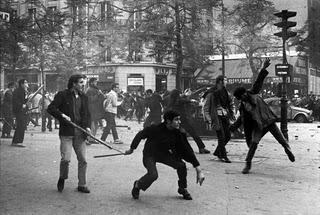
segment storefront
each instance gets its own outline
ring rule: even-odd
[[[240,86],[247,88],[251,87],[253,82],[252,77],[252,72],[249,64],[247,59],[240,58],[242,59],[227,59],[225,62],[225,74],[228,80],[227,86],[228,90],[232,91],[236,88]],[[307,65],[304,58],[300,56],[288,56],[289,63],[293,65],[294,69],[292,75],[287,79],[288,85],[288,97],[293,96],[294,92],[299,92],[299,94],[303,94],[307,93],[307,82],[308,78],[307,71]],[[221,60],[217,60],[212,64],[201,70],[196,73],[195,76],[197,88],[207,86],[211,86],[215,84],[215,80],[218,76],[222,74],[221,70],[222,64]],[[278,64],[282,62],[282,59],[278,57],[271,58],[271,64],[268,68],[269,74],[265,80],[264,85],[262,92],[268,95],[268,96],[277,95],[279,96],[279,92],[281,89],[280,83],[282,83],[282,78],[275,75],[275,64]]]
[[[141,92],[151,88],[154,91],[162,92],[165,90],[171,90],[175,88],[175,75],[174,73],[175,65],[171,65],[148,63],[143,63],[123,63],[111,64],[100,66],[95,66],[87,67],[87,70],[83,72],[88,78],[92,77],[96,77],[98,80],[98,84],[99,88],[103,90],[108,88],[113,83],[118,83],[120,90],[128,92],[135,92],[139,91]]]
[[[115,82],[115,73],[116,69],[115,67],[103,66],[89,66],[86,71],[85,74],[87,76],[88,80],[91,78],[96,78],[98,82],[98,86],[102,91],[106,91],[110,90],[111,86],[111,84]]]

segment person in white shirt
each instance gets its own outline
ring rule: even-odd
[[[122,144],[123,142],[119,139],[118,134],[116,128],[115,116],[117,115],[118,97],[118,95],[119,87],[117,83],[113,83],[111,86],[111,90],[110,91],[106,96],[107,97],[103,104],[106,112],[105,113],[104,118],[108,124],[104,127],[103,132],[103,133],[100,140],[105,141],[111,129],[115,145],[116,144]]]

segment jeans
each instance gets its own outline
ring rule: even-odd
[[[162,163],[171,167],[177,170],[178,178],[178,184],[179,188],[186,188],[187,186],[187,171],[185,163],[180,159],[177,158],[172,155],[168,154],[162,154],[164,155],[154,156],[143,156],[143,162],[144,166],[147,170],[147,173],[142,177],[138,180],[138,187],[144,191],[149,188],[154,181],[157,180],[158,176],[158,172],[156,166],[156,162]]]
[[[278,142],[280,144],[285,148],[283,149],[290,149],[290,147],[287,141],[282,133],[276,124],[277,123],[272,123],[272,124],[262,130],[257,127],[254,128],[252,132],[251,139],[251,143],[246,159],[246,161],[250,163],[251,162],[253,158],[258,145],[263,136],[268,132],[270,132],[275,138]]]
[[[78,186],[86,186],[86,173],[87,169],[86,154],[86,146],[82,133],[79,131],[75,130],[75,136],[60,136],[60,144],[61,159],[60,166],[60,178],[64,179],[68,179],[69,165],[71,158],[71,156],[72,146],[76,154],[78,162]]]
[[[103,133],[101,137],[101,140],[105,141],[106,140],[108,135],[111,129],[113,137],[114,141],[115,140],[119,139],[118,136],[116,128],[115,118],[116,114],[107,112],[105,114],[105,119],[107,123],[106,127],[103,129]]]
[[[231,138],[231,132],[230,134],[229,124],[230,126],[229,118],[225,116],[218,116],[219,121],[221,126],[221,129],[216,131],[217,136],[218,140],[218,145],[214,153],[212,153],[216,156],[224,158],[227,157],[226,149],[225,147]]]

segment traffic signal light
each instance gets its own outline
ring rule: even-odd
[[[295,25],[297,24],[296,22],[288,21],[288,18],[296,16],[297,13],[293,11],[283,10],[282,11],[274,14],[276,16],[283,19],[281,20],[283,21],[273,24],[276,26],[282,28],[282,31],[274,34],[275,35],[282,38],[285,42],[288,38],[296,36],[297,34],[298,33],[294,32],[287,30],[291,27],[297,26]]]

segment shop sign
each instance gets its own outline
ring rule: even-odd
[[[142,77],[128,77],[128,86],[143,86],[144,84],[144,78]]]
[[[10,14],[6,12],[2,11],[0,11],[0,20],[7,22],[11,21],[10,20]]]
[[[165,68],[155,68],[155,74],[158,75],[163,75],[167,76],[169,73],[169,69]]]
[[[92,78],[96,78],[98,82],[99,80],[99,75],[90,74],[86,74],[86,76],[88,80]]]
[[[103,74],[107,73],[111,74],[115,73],[115,67],[105,66],[95,66],[93,67],[87,67],[87,72],[90,73],[99,74]]]
[[[248,84],[252,83],[252,82],[251,78],[228,78],[227,80],[228,84],[241,83],[248,83]]]

